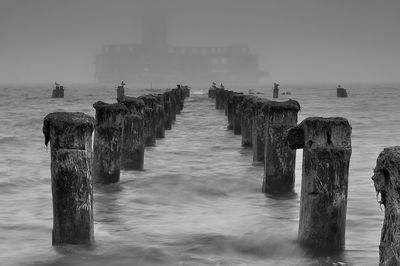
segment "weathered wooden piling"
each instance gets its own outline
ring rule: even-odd
[[[252,137],[253,115],[253,105],[256,100],[256,96],[246,95],[245,96],[239,107],[238,111],[241,113],[241,124],[242,146],[245,147],[251,147],[252,145]]]
[[[176,119],[175,109],[172,104],[171,97],[171,93],[168,91],[163,93],[164,103],[164,110],[165,116],[164,121],[165,129],[167,130],[171,130],[173,121]]]
[[[260,161],[264,162],[265,144],[266,132],[267,128],[268,114],[268,108],[265,107],[268,102],[266,99],[256,98],[251,107],[253,120],[252,127],[252,141],[253,161],[255,162]]]
[[[166,117],[165,110],[164,105],[165,107],[164,100],[164,95],[162,94],[156,94],[155,97],[157,105],[156,106],[156,112],[157,116],[156,121],[156,138],[165,138],[165,121]]]
[[[244,97],[243,93],[235,93],[232,97],[232,125],[233,131],[235,135],[240,135],[241,133],[241,112],[239,111],[239,107],[243,100],[245,96]]]
[[[278,98],[279,96],[279,87],[280,85],[276,83],[274,83],[273,94],[273,98]]]
[[[176,114],[180,114],[182,109],[183,109],[183,99],[182,92],[180,88],[180,87],[171,90],[172,96],[174,98],[175,102],[175,112]]]
[[[381,233],[381,238],[379,248],[379,265],[383,266],[396,265],[400,265],[400,212],[399,208],[400,204],[400,195],[399,191],[400,183],[400,146],[385,148],[378,157],[376,165],[372,179],[374,183],[375,189],[378,196],[380,195],[380,199],[379,203],[384,205],[385,212],[383,225]]]
[[[99,101],[92,105],[96,110],[96,120],[94,140],[94,163],[93,161],[94,181],[97,183],[106,184],[118,182],[120,177],[121,160],[123,137],[123,132],[124,118],[128,111],[125,105],[121,103],[109,104]]]
[[[89,244],[94,240],[93,231],[93,200],[92,169],[91,165],[92,159],[92,134],[94,126],[94,119],[90,116],[80,113],[73,113],[60,112],[48,114],[44,119],[43,124],[43,131],[45,138],[45,146],[50,142],[51,158],[51,175],[53,206],[53,220],[52,245],[71,244]]]
[[[345,118],[332,118],[310,117],[301,122],[299,125],[289,130],[287,140],[290,147],[294,149],[303,149],[303,162],[299,230],[299,242],[303,245],[318,249],[331,250],[342,250],[345,246],[345,232],[349,165],[351,153],[351,127]]]
[[[191,97],[190,96],[190,87],[186,85],[184,86],[183,87],[184,97],[187,98]]]
[[[122,168],[128,170],[143,170],[144,160],[144,139],[143,132],[144,128],[143,123],[143,117],[145,105],[143,100],[133,97],[129,97],[125,96],[121,102],[127,107],[128,112],[124,118],[123,134],[121,161]]]
[[[211,98],[215,99],[216,95],[216,87],[210,87],[208,91],[208,97]]]
[[[262,188],[263,192],[273,194],[292,192],[294,188],[295,174],[295,162],[296,152],[286,145],[286,133],[288,129],[297,125],[297,117],[300,106],[298,102],[294,100],[289,100],[282,102],[268,101],[264,106],[265,117],[267,117],[267,122],[265,134],[264,173],[263,184]]]
[[[225,101],[225,90],[220,88],[216,88],[215,90],[216,102],[216,109],[225,109],[224,103]]]
[[[64,87],[59,85],[55,85],[57,86],[53,89],[52,94],[52,98],[64,98]]]
[[[117,99],[118,101],[122,100],[125,96],[125,89],[123,85],[119,85],[117,88]]]
[[[348,95],[346,89],[343,88],[339,85],[337,88],[337,97],[348,97]]]
[[[145,146],[155,146],[156,144],[156,132],[157,106],[156,100],[154,95],[146,95],[142,96],[138,97],[143,100],[145,104],[144,115],[144,132]]]
[[[233,104],[233,94],[234,96],[236,92],[235,92],[228,90],[224,90],[221,99],[222,103],[221,104],[221,108],[223,105],[225,112],[225,116],[226,114],[228,122],[227,129],[229,130],[233,130],[233,119],[234,115]]]

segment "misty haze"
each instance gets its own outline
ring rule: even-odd
[[[398,13],[400,3],[395,0],[387,0],[380,2],[370,0],[332,1],[302,0],[298,1],[254,0],[245,2],[237,0],[180,0],[122,1],[90,0],[79,1],[45,0],[26,1],[20,0],[2,0],[0,12],[1,59],[0,78],[3,82],[47,82],[54,80],[65,82],[97,82],[96,59],[108,45],[124,46],[145,44],[146,49],[159,48],[172,49],[163,52],[161,58],[172,53],[190,53],[178,47],[222,48],[234,46],[249,49],[249,53],[257,59],[248,61],[253,77],[259,76],[266,83],[279,82],[383,82],[390,83],[397,82],[400,57],[398,50],[400,32]],[[157,63],[184,60],[185,56],[166,59],[157,59]],[[191,77],[202,78],[196,75],[197,69],[187,70]],[[200,56],[203,50],[198,50],[199,61],[205,58]],[[214,63],[220,63],[221,58],[214,58]],[[257,69],[251,61],[258,61]],[[246,64],[239,69],[246,72]],[[205,68],[199,64],[189,66]],[[255,73],[258,68],[262,75]],[[136,50],[135,54],[144,54]],[[187,83],[191,80],[180,80]]]

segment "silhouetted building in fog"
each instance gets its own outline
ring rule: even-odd
[[[256,83],[266,74],[259,70],[258,56],[250,52],[248,46],[201,47],[172,46],[167,44],[167,27],[165,10],[161,2],[154,0],[147,0],[146,6],[142,11],[142,43],[138,44],[108,45],[103,47],[101,52],[95,59],[95,74],[98,81],[104,83],[114,83],[121,80],[125,80],[132,83],[147,83],[151,81],[160,83],[171,82],[198,83],[208,83],[212,80],[235,83]]]

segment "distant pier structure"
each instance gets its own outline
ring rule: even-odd
[[[143,0],[139,2],[141,10],[141,43],[133,44],[121,44],[103,45],[101,52],[95,57],[95,78],[102,83],[113,83],[123,80],[130,82],[146,84],[150,81],[161,83],[181,81],[181,82],[202,83],[214,80],[223,80],[229,83],[242,84],[257,83],[261,77],[266,76],[267,73],[259,70],[259,57],[250,51],[249,47],[245,45],[238,45],[210,47],[174,46],[167,44],[167,17],[165,3],[161,0]]]

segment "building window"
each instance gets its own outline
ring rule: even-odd
[[[214,65],[218,64],[218,60],[219,61],[217,57],[213,57],[212,60],[212,64]]]
[[[221,60],[221,64],[227,64],[227,58],[226,57],[222,57]]]

